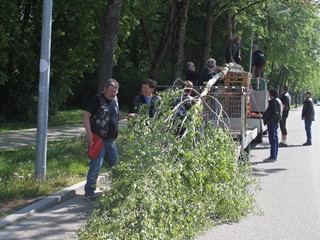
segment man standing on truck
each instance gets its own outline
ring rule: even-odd
[[[270,101],[268,106],[262,117],[264,124],[267,124],[267,128],[270,146],[270,157],[265,159],[264,162],[273,162],[277,161],[278,149],[279,145],[278,138],[278,133],[279,123],[281,119],[281,105],[282,105],[281,101],[278,97],[278,91],[275,89],[271,89],[269,92]]]
[[[205,68],[200,72],[198,84],[200,86],[205,86],[209,80],[213,78],[214,75],[216,75],[216,60],[212,58],[209,58],[207,64],[206,68]],[[217,83],[213,84],[216,85],[217,85]]]
[[[289,111],[290,110],[291,98],[288,92],[288,86],[284,86],[281,88],[281,92],[282,94],[280,98],[281,101],[283,106],[283,110],[282,117],[280,123],[280,128],[282,136],[281,141],[279,145],[279,147],[286,147],[288,146],[286,140],[287,140],[287,136],[286,121],[288,117]]]
[[[260,50],[259,49],[257,45],[253,45],[252,47],[253,55],[253,59],[252,66],[254,67],[256,83],[256,89],[259,90],[260,83],[260,79],[263,74],[263,73],[265,66],[266,62],[265,57],[262,51]]]

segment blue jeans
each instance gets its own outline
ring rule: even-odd
[[[268,134],[270,146],[270,157],[274,159],[277,159],[279,145],[278,134],[279,123],[277,122],[271,122],[267,124],[268,130]]]
[[[106,139],[105,141],[104,139],[104,146],[99,155],[96,159],[91,159],[90,157],[90,165],[89,170],[87,176],[87,181],[85,185],[85,195],[94,195],[94,192],[96,188],[96,183],[99,173],[101,167],[103,163],[103,160],[105,160],[107,164],[111,167],[115,166],[115,165],[118,160],[118,153],[115,140]]]
[[[305,121],[305,128],[307,139],[307,143],[313,144],[312,143],[312,138],[311,131],[312,121],[308,119],[303,120]]]

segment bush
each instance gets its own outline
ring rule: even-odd
[[[201,106],[193,106],[187,113],[186,120],[175,117],[177,108],[172,108],[172,102],[181,92],[177,91],[173,92],[168,91],[162,95],[161,105],[154,119],[148,119],[145,114],[138,118],[131,128],[127,129],[126,136],[119,146],[120,161],[113,172],[111,190],[104,192],[99,201],[99,208],[95,211],[84,229],[78,232],[80,239],[190,239],[198,232],[213,224],[237,221],[243,216],[254,210],[254,197],[257,184],[252,176],[250,167],[238,159],[237,151],[238,143],[233,141],[231,135],[218,128],[205,124],[201,116]],[[176,136],[176,129],[182,124],[187,130],[182,137]]]

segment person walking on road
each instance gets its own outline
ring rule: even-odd
[[[118,159],[118,153],[115,141],[118,135],[119,113],[119,109],[117,97],[119,86],[118,82],[114,79],[110,79],[105,82],[104,91],[101,93],[96,95],[90,99],[85,108],[83,116],[83,122],[86,133],[86,139],[90,145],[94,144],[93,140],[96,135],[103,139],[103,145],[96,158],[90,157],[90,164],[87,176],[87,181],[84,188],[85,192],[85,196],[88,201],[94,201],[95,199],[94,193],[96,189],[96,183],[99,173],[99,172],[104,160],[105,160],[109,167],[114,167]]]
[[[307,140],[304,144],[303,142],[303,146],[308,146],[312,145],[312,135],[311,131],[312,121],[316,120],[315,119],[315,114],[313,102],[311,97],[312,95],[310,91],[308,91],[304,93],[304,99],[302,113],[302,121],[303,119],[305,124],[305,128],[307,139]]]
[[[279,145],[278,134],[279,123],[281,119],[281,105],[282,105],[281,101],[278,97],[278,91],[275,89],[271,89],[269,92],[270,101],[268,106],[262,117],[263,119],[264,124],[267,124],[267,128],[270,146],[270,157],[266,158],[263,162],[272,162],[277,161],[278,149]]]
[[[290,96],[288,92],[288,88],[287,86],[283,86],[281,89],[281,91],[282,95],[281,95],[280,99],[282,103],[283,109],[282,117],[280,123],[280,128],[282,136],[281,137],[281,141],[279,145],[279,147],[287,147],[287,134],[286,123],[288,116],[290,108],[290,104],[291,100]]]

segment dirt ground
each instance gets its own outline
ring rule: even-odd
[[[0,202],[0,219],[2,219],[6,217],[11,214],[13,214],[19,210],[41,199],[42,198],[32,198],[30,199],[26,199],[14,200],[8,203]]]

